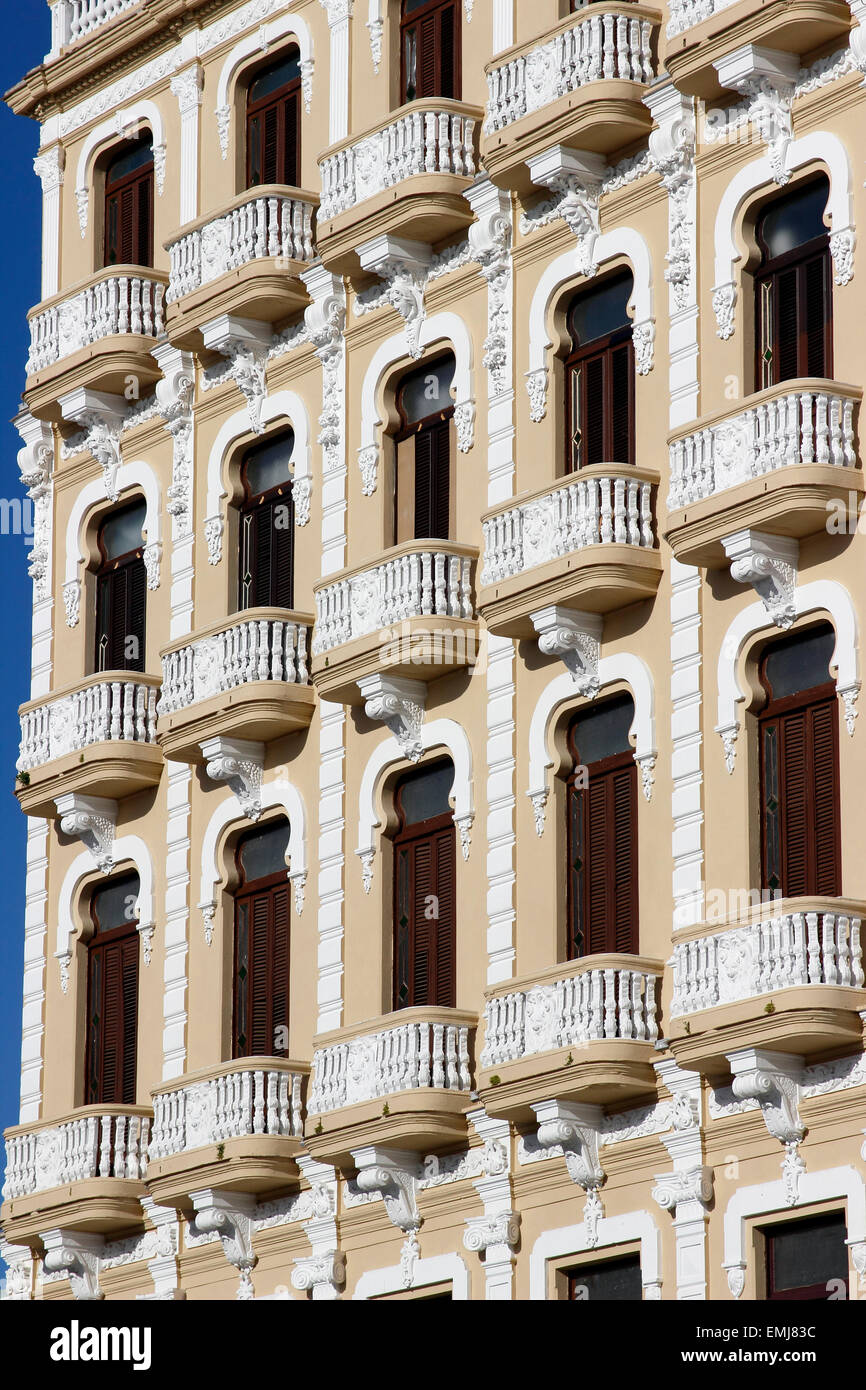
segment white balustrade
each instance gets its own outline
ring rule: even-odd
[[[234,1138],[267,1135],[302,1138],[303,1134],[302,1075],[280,1065],[251,1063],[238,1063],[213,1076],[154,1093],[154,1122],[149,1154],[151,1159],[163,1158]]]
[[[316,656],[357,637],[370,634],[411,618],[438,615],[470,620],[475,616],[471,583],[471,560],[469,556],[431,550],[418,550],[399,554],[383,563],[318,589],[316,595],[316,621],[311,652]]]
[[[313,203],[298,197],[270,193],[252,195],[224,214],[180,236],[169,244],[171,270],[167,298],[168,304],[224,274],[259,259],[278,258],[286,261],[311,262],[315,255],[312,228]]]
[[[457,1023],[414,1021],[353,1038],[315,1051],[313,1061],[313,1077],[308,1107],[309,1115],[326,1113],[342,1107],[407,1090],[431,1088],[468,1092],[472,1085],[469,1062],[469,1026]]]
[[[736,0],[669,0],[669,17],[666,29],[666,33],[669,38],[677,35],[717,13],[730,7]]]
[[[17,770],[24,772],[75,751],[96,743],[119,740],[152,744],[156,742],[156,718],[157,688],[139,681],[110,678],[95,682],[53,701],[48,701],[21,713],[21,738]]]
[[[846,468],[855,468],[857,460],[853,419],[855,404],[860,397],[840,391],[804,389],[803,383],[791,382],[747,409],[673,441],[669,446],[671,478],[668,507],[680,508],[757,477],[786,467],[814,463]]]
[[[652,58],[652,21],[644,15],[629,14],[630,6],[594,4],[575,16],[573,22],[547,42],[536,46],[490,69],[487,76],[489,93],[484,133],[490,135],[590,83],[618,79],[646,85],[653,81]]]
[[[157,714],[166,715],[222,692],[253,682],[272,681],[303,685],[309,684],[307,661],[309,630],[305,624],[290,620],[253,618],[242,620],[235,618],[228,627],[162,655],[163,683]]]
[[[578,473],[566,477],[561,483],[544,494],[494,512],[483,521],[484,553],[481,583],[487,586],[588,546],[603,544],[626,544],[644,548],[653,548],[651,481],[624,468],[618,474],[585,477]]]
[[[6,1140],[6,1172],[3,1199],[12,1199],[71,1183],[97,1178],[113,1178],[143,1180],[145,1176],[151,1117],[140,1114],[101,1114],[88,1112],[54,1126],[9,1134]]]
[[[417,107],[361,140],[321,160],[322,196],[319,219],[329,219],[414,175],[445,173],[473,178],[477,172],[474,143],[476,121],[472,117],[453,110]]]
[[[654,1042],[658,1035],[656,992],[657,977],[645,970],[611,967],[583,970],[545,984],[490,997],[485,1009],[486,1033],[481,1065],[487,1067],[567,1046],[578,1046],[594,1041],[620,1039]]]
[[[143,0],[55,0],[51,7],[52,19],[52,56],[58,54],[61,47],[86,36],[117,16],[139,5]]]
[[[108,337],[119,335],[157,337],[164,332],[163,306],[165,287],[162,281],[136,275],[119,274],[101,278],[71,297],[55,303],[30,318],[31,343],[26,369],[28,375],[36,373],[79,350]]]
[[[673,956],[674,988],[671,1017],[678,1016],[796,986],[831,985],[860,989],[864,985],[859,915],[815,910],[790,912],[688,941],[675,943]]]

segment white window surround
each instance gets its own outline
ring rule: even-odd
[[[97,154],[142,125],[149,127],[153,139],[155,175],[158,195],[163,195],[165,168],[165,140],[163,119],[158,107],[153,101],[142,100],[121,109],[111,118],[103,122],[88,134],[82,146],[77,165],[75,188],[81,234],[83,239],[88,223],[88,211],[93,178],[93,160]]]
[[[139,459],[123,465],[117,470],[116,481],[118,501],[114,506],[120,505],[123,493],[137,488],[143,493],[146,506],[144,529],[147,547],[160,543],[162,498],[160,485],[152,467]],[[83,544],[83,535],[89,512],[96,505],[106,501],[104,480],[100,478],[86,484],[75,499],[67,525],[66,534],[65,585],[78,580],[79,566],[89,558]]]
[[[784,1181],[780,1180],[740,1188],[729,1201],[724,1214],[724,1267],[733,1296],[738,1298],[742,1292],[747,1264],[747,1239],[749,1218],[774,1215],[788,1216],[792,1214]],[[847,1244],[852,1246],[866,1241],[866,1190],[862,1176],[852,1165],[832,1169],[800,1174],[798,1210],[813,1204],[842,1199],[847,1202]]]
[[[634,741],[634,756],[637,763],[656,759],[655,699],[653,678],[650,669],[640,657],[627,653],[617,653],[601,659],[598,664],[599,698],[604,687],[619,682],[627,683],[634,701],[635,714],[630,733]],[[565,672],[553,678],[541,693],[532,715],[529,736],[529,787],[526,794],[531,797],[547,796],[549,789],[549,772],[556,762],[550,750],[550,739],[556,718],[563,706],[580,696],[570,672]],[[591,702],[582,702],[581,708],[589,709]]]
[[[736,268],[743,256],[738,240],[743,204],[761,189],[770,192],[777,188],[769,156],[765,155],[741,168],[732,179],[721,197],[716,214],[714,236],[715,258],[713,295],[729,287],[733,295],[730,313],[736,298]],[[830,191],[825,216],[829,218],[833,236],[850,231],[853,246],[853,184],[851,166],[845,146],[837,136],[826,131],[811,133],[793,141],[787,149],[786,169],[791,173],[814,161],[825,166],[829,175]]]
[[[546,1301],[548,1296],[548,1261],[566,1256],[583,1254],[590,1251],[602,1261],[612,1246],[639,1241],[642,1284],[647,1298],[660,1298],[662,1281],[661,1262],[661,1235],[653,1216],[648,1211],[634,1211],[618,1216],[600,1218],[597,1227],[598,1240],[590,1244],[590,1232],[584,1223],[548,1230],[537,1238],[530,1253],[530,1301]]]
[[[281,420],[292,427],[294,434],[294,446],[289,465],[295,484],[308,479],[312,481],[309,415],[301,397],[293,391],[282,390],[265,397],[261,410],[262,434],[257,438],[258,443],[267,442],[267,428]],[[245,408],[234,413],[223,423],[210,450],[207,467],[207,499],[205,527],[218,522],[220,530],[224,523],[224,501],[229,495],[226,472],[237,440],[250,437],[249,411]],[[221,558],[221,544],[215,552],[217,559]]]
[[[306,815],[303,800],[295,785],[285,780],[263,782],[261,789],[261,811],[278,806],[285,811],[290,827],[290,832],[286,858],[289,879],[296,883],[305,881],[307,870]],[[245,816],[237,798],[234,794],[223,801],[214,812],[205,830],[202,843],[199,906],[203,908],[216,904],[218,887],[223,877],[223,869],[219,861],[219,851],[224,833],[228,828],[241,823],[251,824]]]
[[[384,423],[379,413],[379,404],[385,377],[400,363],[409,363],[411,356],[407,332],[403,329],[380,344],[367,367],[361,391],[361,441],[358,453],[364,477],[370,469],[374,477],[380,448],[380,431]],[[450,342],[454,353],[456,366],[452,386],[456,411],[461,406],[474,406],[473,371],[474,362],[472,338],[463,319],[453,312],[439,312],[425,319],[420,328],[419,345],[422,350]],[[423,366],[423,362],[414,362],[414,367]],[[368,454],[374,455],[372,463]]]
[[[793,596],[796,618],[814,612],[826,612],[831,619],[836,633],[836,647],[830,664],[837,667],[836,684],[838,693],[845,701],[849,732],[853,734],[854,702],[860,689],[858,624],[854,604],[848,591],[838,581],[820,580],[794,589]],[[741,726],[737,706],[750,701],[751,694],[741,683],[741,655],[749,641],[760,633],[767,634],[775,630],[763,602],[758,600],[741,611],[728,627],[720,647],[717,670],[718,699],[716,732],[722,735],[729,760],[729,770],[733,770],[733,745]]]
[[[598,237],[595,243],[593,257],[601,272],[604,263],[619,257],[626,257],[631,265],[634,283],[632,295],[628,306],[634,328],[643,323],[654,325],[653,308],[652,261],[647,243],[636,230],[620,226]],[[576,270],[574,250],[570,249],[551,262],[540,277],[533,294],[529,315],[529,375],[548,368],[548,351],[555,345],[550,325],[550,315],[564,285],[573,288]],[[584,283],[586,288],[591,288],[593,281],[587,278]]]
[[[114,839],[112,854],[114,863],[113,876],[123,873],[125,864],[131,862],[138,872],[140,887],[138,898],[138,932],[151,931],[155,925],[153,902],[153,865],[150,852],[144,840],[140,836],[128,835]],[[74,919],[73,905],[77,898],[82,881],[96,871],[95,860],[89,851],[82,851],[72,862],[63,878],[58,901],[58,921],[56,941],[56,959],[68,958],[72,948],[72,938],[78,934],[79,929]]]
[[[458,1254],[454,1253],[416,1260],[410,1289],[414,1290],[450,1282],[453,1301],[470,1301],[470,1275],[467,1266]],[[400,1264],[375,1270],[366,1271],[359,1279],[352,1296],[353,1300],[365,1300],[405,1291],[404,1271]]]
[[[454,805],[454,821],[462,829],[470,826],[474,817],[473,764],[470,742],[463,727],[454,720],[442,718],[421,725],[418,735],[424,752],[443,747],[450,753],[455,773],[450,795]],[[358,846],[356,852],[359,857],[374,856],[376,847],[375,832],[383,825],[376,803],[384,774],[392,767],[405,763],[405,757],[396,739],[392,736],[380,743],[368,760],[361,779],[358,806]]]
[[[229,129],[234,82],[239,70],[248,59],[256,55],[264,55],[283,39],[291,37],[296,39],[300,53],[305,111],[310,112],[313,45],[309,25],[300,15],[289,12],[243,37],[231,50],[223,63],[218,80],[215,113],[220,129],[221,150],[223,159],[227,158]]]

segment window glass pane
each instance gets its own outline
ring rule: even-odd
[[[450,390],[456,368],[455,358],[451,354],[428,364],[406,376],[401,384],[399,396],[399,405],[407,423],[412,424],[438,414],[452,405]]]
[[[835,631],[828,625],[823,625],[775,643],[768,650],[764,659],[764,673],[774,700],[812,689],[830,680],[829,664],[835,647]]]
[[[848,1262],[845,1218],[843,1213],[834,1213],[809,1220],[786,1223],[780,1226],[763,1228],[767,1240],[773,1290],[778,1291],[810,1286],[838,1279],[846,1280],[848,1275]]]
[[[146,517],[146,506],[143,502],[124,510],[112,513],[104,520],[100,529],[100,536],[103,551],[107,559],[114,559],[138,549],[143,543],[143,529]]]
[[[454,767],[449,761],[407,775],[398,785],[398,804],[402,810],[404,825],[417,824],[437,816],[450,813],[451,809],[448,799],[454,779]]]
[[[419,10],[429,6],[431,0],[403,0],[403,13],[404,17],[412,14]]]
[[[630,273],[613,276],[591,291],[582,293],[572,304],[569,314],[569,326],[575,345],[583,345],[629,325],[630,321],[626,309],[633,287],[633,279]]]
[[[628,734],[634,719],[634,705],[630,696],[623,696],[607,702],[579,716],[572,725],[572,743],[581,763],[590,764],[619,753],[631,751]]]
[[[299,53],[295,49],[292,54],[266,70],[258,73],[249,88],[248,101],[252,103],[275,92],[300,76]]]
[[[267,492],[283,483],[287,483],[290,479],[289,465],[294,447],[294,433],[289,431],[249,451],[245,456],[243,474],[250,494],[254,496]]]
[[[152,137],[148,135],[131,147],[124,150],[113,159],[109,165],[106,174],[107,182],[113,183],[130,173],[153,162]]]
[[[775,258],[819,236],[829,234],[823,218],[829,195],[829,183],[823,178],[770,204],[760,217],[758,224],[758,238],[770,258]]]
[[[104,932],[137,921],[137,901],[140,891],[140,882],[137,874],[131,874],[112,880],[95,890],[92,899],[92,914],[96,933]]]
[[[247,884],[287,870],[286,859],[289,837],[289,824],[282,820],[252,832],[243,838],[239,847],[239,861],[243,879]]]
[[[569,1283],[569,1297],[575,1301],[639,1301],[642,1297],[641,1268],[639,1256],[632,1256],[621,1259],[608,1261],[594,1265],[580,1266],[570,1272]]]

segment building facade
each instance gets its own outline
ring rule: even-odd
[[[866,877],[858,830],[866,747],[857,708],[863,593],[859,417],[864,367],[857,229],[866,216],[862,2],[542,0],[52,0],[50,53],[6,97],[14,111],[41,122],[42,287],[31,321],[18,465],[34,511],[32,690],[22,712],[17,791],[28,825],[20,1124],[7,1132],[2,1221],[8,1297],[24,1299],[748,1299],[857,1297],[866,1263],[866,995],[860,937]]]

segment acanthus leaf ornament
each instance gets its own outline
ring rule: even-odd
[[[774,623],[784,629],[790,627],[796,615],[795,590],[796,586],[799,546],[797,540],[753,530],[742,530],[722,539],[722,545],[731,564],[731,577],[738,582],[752,584]]]
[[[774,181],[781,186],[791,179],[787,163],[788,149],[793,138],[792,119],[792,102],[800,63],[796,55],[747,43],[714,63],[721,85],[746,97],[749,102],[748,117],[754,131],[767,146],[770,165]]]
[[[410,355],[417,360],[421,355],[420,335],[425,315],[424,292],[427,275],[432,259],[432,249],[424,243],[384,234],[358,246],[358,253],[362,268],[377,275],[386,283],[388,301],[404,321]]]
[[[734,334],[734,317],[737,298],[737,289],[734,282],[730,281],[713,288],[712,293],[712,303],[717,325],[717,336],[724,341],[728,339]]]
[[[167,511],[179,522],[190,513],[193,467],[192,433],[193,429],[194,362],[192,355],[163,342],[154,348],[153,354],[163,374],[155,389],[157,408],[172,439],[172,480],[167,495]]]
[[[532,181],[560,196],[558,211],[577,241],[575,260],[577,272],[588,279],[594,277],[598,268],[595,256],[596,243],[600,234],[600,195],[606,164],[604,157],[594,152],[571,149],[557,145],[527,160]]]
[[[212,566],[220,562],[222,554],[222,539],[224,527],[222,516],[207,518],[204,524],[204,531],[208,554],[208,563]]]
[[[548,373],[547,368],[544,367],[529,371],[525,375],[527,391],[530,399],[530,417],[533,422],[539,422],[544,419],[546,413]]]
[[[40,1234],[44,1245],[43,1267],[46,1272],[64,1275],[68,1278],[74,1299],[78,1301],[101,1301],[104,1296],[99,1283],[101,1257],[105,1244],[103,1236],[79,1231],[54,1229]]]
[[[469,228],[469,247],[488,286],[488,319],[484,350],[483,364],[489,373],[495,395],[509,390],[511,378],[512,271],[511,267],[512,213],[510,196],[486,180],[477,182],[465,195],[478,219]]]
[[[255,1198],[245,1193],[204,1190],[189,1193],[195,1208],[194,1226],[197,1233],[204,1234],[214,1232],[218,1236],[226,1259],[237,1269],[239,1278],[236,1300],[241,1301],[253,1301],[252,1271],[258,1260],[252,1248],[253,1219],[256,1205]]]
[[[34,584],[34,596],[38,599],[48,597],[48,582],[51,557],[52,509],[54,458],[54,438],[52,429],[46,422],[35,419],[27,410],[22,410],[13,421],[24,444],[17,456],[21,482],[26,489],[32,506],[32,542],[27,572]]]
[[[572,677],[578,692],[586,698],[594,698],[599,688],[598,670],[603,621],[599,615],[568,609],[560,605],[550,605],[529,615],[538,636],[538,648],[543,655],[560,657]]]
[[[783,1144],[785,1151],[782,1167],[786,1203],[792,1207],[799,1202],[799,1183],[806,1169],[798,1150],[806,1131],[798,1112],[802,1085],[802,1058],[760,1049],[748,1048],[729,1053],[728,1060],[733,1076],[732,1091],[736,1100],[757,1100],[769,1134]]]
[[[311,514],[312,480],[310,475],[294,476],[292,486],[292,495],[294,507],[296,525],[303,527],[309,523]]]
[[[669,87],[656,92],[651,91],[643,98],[657,123],[649,138],[649,153],[653,166],[660,176],[668,194],[668,246],[665,280],[669,284],[675,310],[683,310],[694,301],[694,260],[693,249],[694,227],[695,159],[696,139],[693,100]]]
[[[226,357],[230,365],[230,373],[238,388],[246,399],[251,428],[256,435],[263,432],[262,408],[266,391],[266,371],[268,350],[273,339],[269,327],[258,322],[229,315],[222,315],[217,319],[201,328],[205,347]]]
[[[126,410],[123,397],[86,388],[79,388],[59,398],[59,403],[63,417],[80,425],[85,432],[87,449],[101,467],[106,498],[113,502],[117,500],[117,472],[121,463],[120,436]]]
[[[375,1146],[369,1146],[351,1153],[357,1169],[357,1189],[364,1194],[381,1194],[388,1218],[394,1226],[407,1236],[401,1257],[404,1287],[413,1287],[415,1265],[420,1254],[417,1237],[422,1221],[417,1204],[417,1188],[421,1170],[417,1155]]]
[[[417,762],[424,750],[419,733],[423,722],[427,691],[425,683],[397,677],[387,677],[377,674],[358,680],[358,686],[365,703],[365,715],[372,720],[385,723],[397,740],[403,756],[412,762]]]
[[[206,774],[212,781],[226,781],[237,798],[244,815],[249,819],[256,821],[261,817],[261,785],[264,760],[264,745],[258,742],[216,736],[204,741],[199,745],[206,764]]]
[[[77,626],[79,620],[80,604],[80,592],[81,588],[79,579],[74,579],[65,583],[63,587],[63,596],[66,625],[71,628]]]
[[[555,1100],[532,1104],[538,1121],[537,1140],[542,1149],[561,1145],[570,1179],[588,1194],[584,1214],[588,1245],[592,1248],[598,1242],[598,1222],[604,1216],[599,1191],[605,1180],[605,1174],[599,1159],[599,1147],[603,1114],[602,1107],[595,1105],[578,1105]]]
[[[313,302],[303,311],[306,329],[323,369],[322,390],[323,407],[319,417],[320,432],[317,441],[323,452],[323,470],[326,474],[341,465],[343,458],[343,412],[345,397],[345,386],[343,374],[345,313],[345,293],[342,281],[328,272],[323,266],[317,265],[303,272],[301,277]]]
[[[66,793],[54,798],[62,833],[80,840],[90,852],[98,868],[106,875],[114,868],[113,847],[117,818],[117,802],[111,799],[86,796],[79,793]]]
[[[358,463],[362,480],[362,493],[365,497],[374,495],[377,487],[379,450],[377,445],[373,444],[358,450]]]

